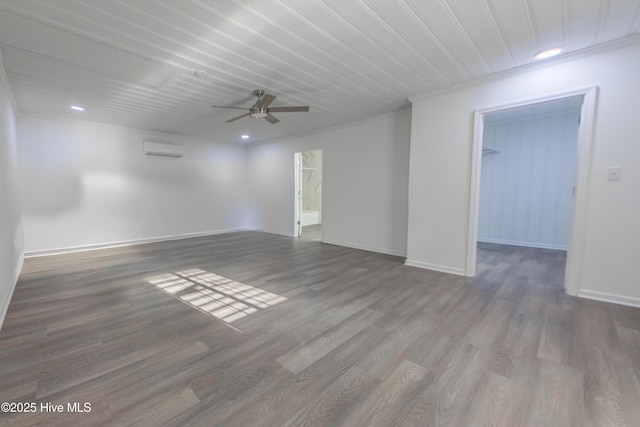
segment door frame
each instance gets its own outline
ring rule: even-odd
[[[581,111],[581,118],[579,126],[577,142],[576,188],[570,238],[567,256],[564,285],[566,292],[570,295],[577,295],[579,287],[579,274],[583,258],[585,236],[587,221],[587,208],[590,180],[589,181],[592,160],[593,138],[598,87],[594,86],[583,89],[560,93],[554,95],[476,110],[474,116],[472,155],[467,243],[465,275],[470,277],[475,276],[476,270],[478,224],[480,181],[485,115],[513,108],[580,95],[584,95]]]
[[[294,227],[293,236],[299,238],[302,234],[301,215],[302,193],[302,152],[294,152]]]
[[[324,183],[325,179],[324,162],[325,150],[323,146],[315,148],[310,148],[295,152],[294,153],[294,229],[293,236],[298,237],[302,236],[302,226],[301,222],[302,216],[302,192],[303,176],[302,172],[303,168],[302,161],[302,154],[306,152],[320,151],[321,157],[319,169],[321,170],[323,184],[322,187],[321,197],[322,207],[319,213],[321,224],[323,221],[324,214],[323,216],[325,201],[325,187]]]

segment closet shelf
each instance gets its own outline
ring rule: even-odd
[[[495,149],[485,145],[483,145],[482,150],[482,154],[485,155],[494,154],[498,154],[499,152],[499,151]]]

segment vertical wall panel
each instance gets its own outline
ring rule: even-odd
[[[567,249],[569,241],[573,206],[573,188],[575,184],[576,150],[579,110],[559,114],[505,121],[493,121],[485,125],[484,144],[499,152],[483,154],[480,197],[478,240],[489,242],[558,249]]]

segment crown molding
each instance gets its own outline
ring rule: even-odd
[[[177,139],[184,142],[193,143],[214,143],[221,146],[238,146],[238,141],[221,140],[216,140],[184,133],[176,133],[140,127],[126,126],[89,120],[81,118],[71,117],[46,113],[26,111],[20,116],[23,120],[33,119],[51,121],[79,126],[98,128],[125,129],[133,133],[137,133],[141,134],[143,139],[146,138],[156,139],[160,142],[175,143]]]
[[[640,33],[607,42],[598,44],[587,48],[567,53],[550,59],[533,62],[520,66],[473,79],[425,93],[406,98],[412,103],[471,88],[491,83],[502,80],[506,78],[523,74],[536,70],[543,69],[553,65],[564,63],[606,52],[640,44]]]
[[[249,147],[278,142],[285,142],[309,136],[350,128],[368,123],[399,116],[411,112],[411,106],[407,107],[403,107],[394,111],[388,112],[354,121],[344,123],[328,127],[321,128],[298,133],[270,139],[257,141],[245,144]]]

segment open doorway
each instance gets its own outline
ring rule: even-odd
[[[314,150],[295,153],[295,213],[294,236],[299,237],[305,240],[322,241],[322,149]]]
[[[496,263],[520,265],[517,269],[524,280],[539,281],[544,271],[544,283],[552,288],[561,289],[563,285],[565,265],[572,225],[579,119],[583,96],[576,96],[563,98],[490,113],[484,116],[484,127],[478,208],[477,271],[494,268]],[[535,265],[540,268],[540,272],[534,270]]]
[[[475,120],[466,275],[475,276],[479,241],[487,244],[508,245],[512,248],[534,248],[551,251],[563,251],[564,257],[553,257],[563,261],[561,279],[568,294],[577,294],[579,265],[581,254],[590,158],[596,88],[533,101],[475,112]],[[564,129],[564,134],[550,135],[553,127]],[[482,193],[492,186],[498,186],[488,195]],[[518,137],[517,129],[526,134]],[[522,139],[530,140],[523,144]]]

